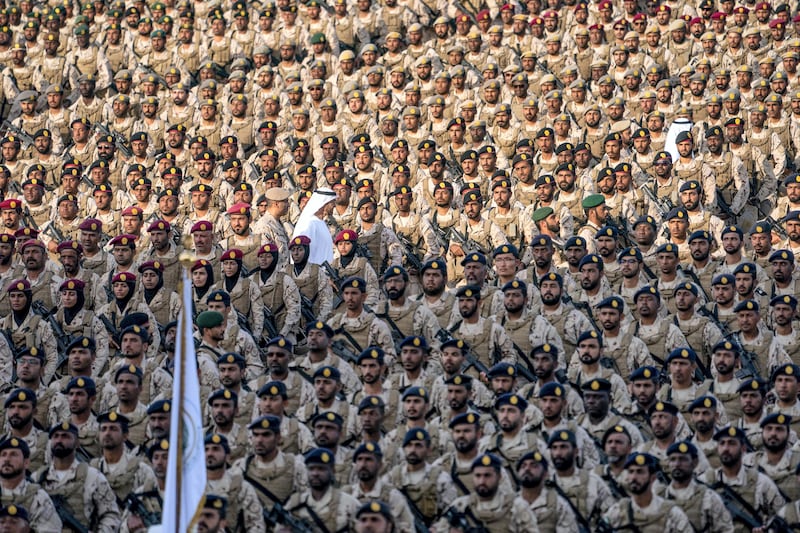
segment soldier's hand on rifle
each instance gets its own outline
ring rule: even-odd
[[[451,243],[449,248],[450,252],[457,257],[462,257],[466,255],[461,245],[455,243]]]
[[[48,251],[51,253],[55,254],[57,253],[58,245],[60,243],[55,242],[55,240],[51,240],[47,245]]]
[[[147,529],[141,518],[135,514],[130,514],[127,520],[127,524],[128,528],[132,533],[136,532],[140,530],[145,530]]]

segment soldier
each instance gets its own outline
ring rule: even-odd
[[[52,464],[45,466],[36,473],[35,478],[51,497],[57,496],[62,513],[67,513],[81,524],[86,524],[95,531],[110,533],[117,530],[120,524],[120,515],[114,493],[105,477],[96,469],[88,465],[77,461],[76,452],[78,445],[78,428],[69,422],[62,422],[51,427],[49,431],[50,450],[53,456]],[[56,472],[67,472],[73,474],[67,477]]]
[[[106,477],[120,504],[125,501],[128,495],[133,492],[135,488],[145,485],[155,485],[156,479],[154,472],[141,458],[131,454],[127,449],[128,419],[112,410],[97,417],[99,426],[98,438],[102,451],[102,455],[93,459],[90,464],[101,472]]]
[[[365,346],[380,346],[390,357],[395,358],[395,349],[392,339],[392,335],[388,325],[370,310],[368,312],[368,283],[365,279],[357,277],[351,277],[344,280],[341,285],[340,290],[344,305],[344,309],[332,317],[329,323],[335,334],[335,338],[352,347],[356,353],[360,353]],[[377,278],[374,282],[377,286]]]
[[[206,434],[216,434],[225,438],[228,443],[231,462],[235,462],[246,455],[247,438],[246,427],[235,421],[239,413],[238,395],[227,388],[217,390],[211,393],[207,401],[210,413],[211,424],[204,430]]]
[[[415,521],[414,515],[409,507],[409,503],[403,493],[378,477],[382,470],[383,452],[377,444],[371,442],[367,442],[360,445],[353,453],[354,471],[358,481],[342,489],[363,503],[375,500],[386,502],[390,506],[392,514],[395,518],[398,533],[415,531],[414,525]]]
[[[254,420],[248,427],[251,433],[252,453],[236,462],[233,467],[234,471],[241,473],[242,477],[255,488],[262,505],[268,509],[287,500],[292,493],[303,488],[307,480],[307,473],[301,456],[281,451],[279,447],[281,419],[275,416],[265,415]]]
[[[498,422],[498,431],[494,434],[485,436],[480,444],[481,450],[485,453],[493,454],[500,459],[503,467],[508,473],[513,483],[514,491],[519,489],[519,481],[516,476],[516,464],[525,453],[533,449],[543,453],[545,449],[545,445],[536,432],[529,432],[525,426],[525,413],[529,403],[520,395],[507,393],[499,396],[495,402],[494,407]]]
[[[613,503],[613,497],[608,487],[597,474],[588,469],[580,468],[576,461],[578,452],[575,435],[571,431],[565,429],[551,433],[547,445],[555,471],[550,476],[554,489],[561,496],[568,500],[578,522],[585,527],[589,528],[599,520],[600,515],[608,509]]]
[[[385,476],[385,481],[399,490],[408,500],[409,507],[417,509],[426,525],[432,524],[435,518],[447,509],[456,497],[455,488],[449,475],[440,466],[429,464],[428,459],[431,448],[431,437],[426,429],[418,428],[410,428],[405,433],[402,442],[405,462],[396,465]]]
[[[302,453],[313,448],[313,435],[306,425],[287,412],[288,398],[286,387],[281,381],[269,381],[257,391],[258,399],[257,410],[255,414],[259,416],[272,415],[278,417],[281,421],[281,435],[280,448],[285,453]]]
[[[261,505],[255,490],[249,482],[245,481],[240,473],[228,469],[227,460],[230,450],[226,437],[211,432],[205,438],[205,447],[207,478],[206,492],[230,494],[232,516],[236,517],[231,521],[236,527],[259,532],[266,531]]]
[[[536,516],[537,524],[540,531],[578,530],[578,525],[574,511],[569,500],[560,495],[557,490],[547,485],[548,462],[541,453],[534,451],[527,453],[521,457],[516,466],[517,475],[521,486],[520,495],[530,506]]]
[[[673,503],[653,493],[653,485],[658,467],[658,460],[649,454],[636,452],[630,455],[625,462],[625,469],[629,477],[630,498],[623,498],[604,513],[602,520],[606,525],[615,528],[633,527],[638,528],[645,527],[661,527],[664,531],[675,532],[684,531],[692,527],[686,515],[678,504]]]
[[[794,481],[794,474],[800,461],[796,451],[792,450],[789,446],[789,436],[792,417],[779,413],[772,413],[764,418],[760,424],[762,431],[763,449],[746,455],[743,460],[744,465],[757,468],[762,472],[766,473],[776,484],[781,494],[788,502],[797,499],[797,487]]]
[[[409,288],[409,273],[401,266],[391,266],[385,272],[383,278],[384,288],[387,298],[383,316],[393,330],[393,335],[403,338],[411,335],[415,335],[430,339],[435,338],[440,328],[433,312],[418,300],[410,299],[406,293]]]
[[[743,464],[744,449],[747,438],[744,430],[736,427],[728,426],[717,432],[713,437],[717,442],[722,467],[706,471],[703,481],[714,488],[721,496],[735,499],[746,504],[744,515],[737,514],[734,518],[735,522],[735,531],[746,531],[748,522],[762,523],[766,517],[774,515],[786,502],[776,485],[767,475]]]
[[[44,465],[47,445],[47,435],[41,428],[41,423],[34,423],[37,404],[37,396],[29,389],[18,388],[11,392],[6,398],[4,405],[9,432],[2,436],[3,440],[14,438],[24,442],[28,445],[31,469],[38,469]]]
[[[62,527],[61,520],[49,496],[40,486],[26,479],[25,472],[30,465],[30,450],[24,440],[11,437],[0,442],[0,456],[2,460],[4,473],[0,482],[2,489],[3,495],[0,501],[4,509],[9,509],[13,504],[29,510],[27,521],[38,530],[45,530],[60,531]]]
[[[491,366],[500,361],[505,361],[513,364],[517,361],[511,341],[502,327],[496,323],[479,315],[479,311],[481,299],[480,288],[474,285],[467,285],[462,287],[457,291],[459,318],[453,321],[448,328],[455,337],[464,340],[471,348],[472,353],[485,365]]]
[[[247,362],[246,376],[251,380],[259,375],[263,365],[254,337],[248,330],[247,325],[239,316],[239,312],[232,309],[230,296],[226,291],[216,290],[208,295],[206,302],[209,311],[220,313],[223,317],[223,323],[225,327],[223,337],[217,346],[226,352],[234,351],[242,354]],[[211,358],[216,361],[218,355]]]
[[[33,297],[30,283],[22,278],[11,282],[6,289],[11,305],[11,311],[0,323],[1,328],[10,332],[11,343],[15,346],[24,346],[36,348],[44,354],[45,365],[43,379],[43,383],[49,383],[53,377],[57,366],[57,349],[55,335],[49,323],[32,311]],[[52,288],[48,286],[48,293]]]

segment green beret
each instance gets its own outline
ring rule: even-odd
[[[214,311],[206,311],[199,314],[196,320],[196,325],[200,328],[212,328],[221,325],[225,319],[221,313]]]
[[[582,205],[583,209],[587,209],[597,207],[601,205],[605,202],[605,197],[601,194],[593,194],[588,196],[582,201]]]
[[[533,221],[536,222],[543,220],[555,212],[551,207],[542,207],[537,209],[533,212],[532,217]]]

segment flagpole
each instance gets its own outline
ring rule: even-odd
[[[178,288],[182,298],[182,310],[179,316],[175,356],[180,360],[176,361],[171,406],[169,459],[162,518],[162,531],[188,533],[197,524],[205,497],[206,481],[199,383],[192,326],[192,309],[191,284],[189,272],[197,257],[188,251],[192,245],[184,242],[185,251],[178,255],[182,268]],[[190,480],[184,479],[186,472],[190,472]]]

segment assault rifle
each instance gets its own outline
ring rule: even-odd
[[[12,124],[10,121],[7,120],[2,123],[2,130],[9,134],[11,134],[18,137],[24,149],[30,148],[34,143],[34,139],[26,132],[22,129]]]
[[[90,529],[84,525],[75,517],[70,508],[65,497],[59,494],[53,495],[51,493],[50,497],[61,520],[65,526],[77,533],[89,533]]]
[[[471,238],[464,235],[453,226],[448,229],[450,239],[460,246],[466,254],[467,253],[477,251],[486,256],[490,255],[485,248]]]
[[[112,137],[115,146],[120,153],[127,159],[131,158],[133,154],[132,150],[128,147],[124,138],[120,133],[113,131],[107,126],[99,122],[94,124],[93,128],[102,135]]]
[[[36,299],[31,306],[32,311],[48,322],[51,327],[56,338],[58,354],[56,369],[60,368],[68,360],[67,349],[72,339],[63,329],[60,323],[55,319],[56,307],[51,310],[47,310],[42,301]]]
[[[489,531],[482,522],[477,522],[471,512],[464,512],[456,510],[454,507],[450,507],[444,514],[442,518],[446,519],[451,528],[459,530],[465,533],[490,533]]]
[[[762,527],[762,522],[755,509],[728,485],[721,482],[717,482],[709,487],[718,493],[722,499],[724,504],[730,513],[734,521],[737,521],[743,524],[750,530]]]
[[[140,497],[150,495],[147,493],[143,493],[139,494],[135,493],[130,493],[123,502],[125,507],[133,514],[137,515],[142,521],[145,527],[148,527],[162,523],[161,513],[149,511],[142,501]]]
[[[333,353],[342,359],[353,365],[357,365],[358,355],[354,351],[350,349],[346,343],[340,339],[336,339],[331,343],[330,348]]]
[[[305,319],[307,323],[314,322],[317,318],[315,315],[313,310],[314,304],[312,301],[301,292],[300,291],[301,307],[301,316]]]
[[[419,250],[417,246],[412,244],[408,237],[402,234],[397,234],[399,240],[405,251],[405,257],[409,264],[410,268],[420,272],[423,266],[421,258],[418,254]]]
[[[305,533],[314,529],[311,524],[294,516],[284,508],[281,504],[276,502],[270,510],[263,508],[263,515],[268,524],[273,526],[281,525],[287,527],[294,533]]]
[[[739,337],[736,333],[730,331],[726,324],[719,320],[715,314],[709,311],[702,305],[699,309],[700,314],[710,319],[720,330],[723,334],[723,339],[728,339],[736,348],[740,355],[740,360],[742,368],[736,372],[736,377],[741,380],[747,379],[749,377],[760,377],[760,374],[757,363],[757,356],[752,352],[745,349]]]
[[[268,306],[264,306],[264,318],[263,331],[267,333],[269,339],[273,339],[279,335],[276,318]]]

